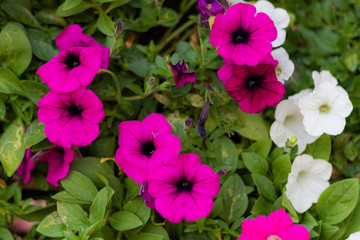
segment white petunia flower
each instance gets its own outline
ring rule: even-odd
[[[360,240],[360,232],[356,232],[352,234],[349,236],[350,237],[345,240]]]
[[[301,112],[304,117],[303,122],[305,129],[310,135],[319,136],[325,133],[332,135],[339,135],[343,130],[346,123],[345,119],[352,111],[353,107],[346,91],[342,87],[334,85],[331,81],[325,81],[317,84],[313,92],[305,97],[302,97],[299,101],[299,107]]]
[[[294,63],[289,59],[289,55],[288,54],[284,48],[279,48],[272,51],[271,54],[272,55],[274,59],[278,61],[278,65],[276,69],[276,71],[277,79],[284,84],[285,81],[289,79],[292,75],[295,69]]]
[[[286,189],[285,194],[292,204],[294,208],[297,212],[302,213],[311,207],[312,204],[317,202],[319,197],[324,190],[330,185],[328,181],[330,178],[332,170],[332,167],[330,163],[324,160],[320,159],[314,159],[311,155],[304,154],[295,158],[291,168],[291,172],[288,177],[288,181],[286,185]]]
[[[254,5],[256,7],[257,11],[258,12],[262,12],[268,15],[272,21],[273,21],[278,33],[276,40],[272,42],[272,47],[276,47],[280,46],[285,42],[286,34],[285,28],[289,25],[290,21],[290,17],[286,10],[285,10],[281,8],[276,8],[269,2],[265,0],[264,0],[257,1]]]
[[[314,81],[315,88],[319,85],[324,82],[331,82],[335,87],[338,83],[337,79],[328,71],[326,70],[324,70],[319,73],[320,72],[314,71],[312,73],[312,77]]]
[[[276,107],[275,114],[275,122],[271,125],[270,132],[270,137],[278,147],[285,147],[287,140],[296,139],[296,143],[298,146],[298,154],[302,153],[305,149],[307,144],[314,142],[318,137],[309,135],[306,131],[303,125],[303,117],[298,106],[298,100],[303,97],[311,93],[311,90],[307,89],[295,95],[290,97],[286,100],[281,101]]]

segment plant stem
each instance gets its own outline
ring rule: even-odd
[[[99,73],[103,72],[109,74],[113,78],[116,89],[116,99],[121,99],[121,90],[120,85],[118,79],[115,74],[111,71],[109,70],[101,69],[97,72]]]
[[[130,101],[139,100],[143,99],[155,92],[158,91],[158,88],[155,88],[148,93],[149,94],[144,94],[136,96],[128,97],[123,97],[120,99]]]
[[[181,26],[168,37],[162,42],[159,44],[159,48],[158,51],[160,51],[172,40],[181,33],[185,30],[190,26],[194,24],[193,20],[189,20]]]

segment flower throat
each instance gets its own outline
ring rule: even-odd
[[[80,65],[80,61],[79,56],[74,55],[70,54],[68,54],[65,60],[65,63],[69,70],[70,70]]]
[[[155,147],[152,141],[150,142],[142,143],[142,147],[141,151],[143,155],[150,157],[151,157],[155,150]]]

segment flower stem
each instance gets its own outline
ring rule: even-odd
[[[158,88],[155,88],[148,93],[149,94],[144,94],[136,96],[128,97],[123,97],[120,99],[130,101],[139,100],[143,99],[155,92],[158,91]]]
[[[116,89],[116,99],[119,100],[121,99],[121,90],[118,78],[116,76],[112,71],[104,69],[101,69],[97,72],[99,73],[103,72],[108,74],[113,78]]]
[[[159,45],[158,51],[160,51],[172,40],[177,36],[184,31],[188,29],[188,27],[189,27],[194,24],[194,22],[193,20],[189,20],[181,26],[175,31],[167,38],[162,42]]]

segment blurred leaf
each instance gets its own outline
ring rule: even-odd
[[[359,195],[359,180],[355,178],[356,179],[348,179],[337,182],[330,185],[320,196],[316,205],[316,208],[320,218],[322,219],[324,223],[333,224],[337,224],[343,220],[352,212],[356,205]]]
[[[66,0],[63,7],[63,11],[64,9],[65,11],[77,6],[78,5],[83,1],[81,0]]]
[[[134,214],[128,211],[120,211],[111,215],[109,218],[110,225],[115,229],[119,231],[122,231],[132,229],[143,225],[143,222]]]
[[[21,79],[20,84],[23,90],[27,96],[31,101],[37,105],[39,100],[45,96],[49,91],[49,89],[45,86],[41,84],[34,81],[26,80],[22,80]]]
[[[259,140],[251,145],[249,148],[250,149],[254,149],[256,153],[260,154],[262,157],[266,158],[268,155],[270,151],[272,146],[272,142],[271,138],[264,138],[266,139]]]
[[[4,11],[13,18],[20,22],[31,26],[35,26],[37,25],[37,21],[36,19],[31,12],[29,8],[23,4],[20,3],[22,3],[21,1],[9,0],[4,0],[1,6]]]
[[[55,12],[48,10],[44,10],[36,12],[36,15],[35,15],[39,22],[46,24],[56,25],[61,26],[66,26],[66,21],[61,17],[56,15]]]
[[[31,48],[30,43],[25,34],[17,25],[9,23],[2,30],[0,34],[0,63],[2,66],[10,69],[18,76],[20,75],[26,70],[30,63],[32,58],[32,52]]]
[[[20,95],[25,96],[25,94],[20,84],[20,82],[16,75],[9,70],[5,68],[0,68],[0,92],[7,94],[16,94]]]
[[[0,240],[14,240],[14,239],[10,231],[7,229],[3,227],[0,227]]]
[[[255,216],[266,215],[270,214],[272,205],[272,203],[265,198],[261,196],[255,201],[255,203],[251,211],[251,214]]]
[[[291,164],[290,155],[286,154],[275,159],[272,163],[272,170],[274,178],[274,183],[277,184],[286,183],[288,178],[288,176],[291,171]]]
[[[97,21],[97,26],[100,31],[106,35],[110,37],[113,37],[114,35],[114,24],[109,16],[105,14],[100,14],[100,15]]]
[[[135,235],[134,234],[134,239],[141,240],[163,240],[163,236],[158,234],[148,233],[139,233]]]
[[[353,53],[348,53],[343,57],[345,58],[344,61],[345,65],[349,70],[351,72],[355,72],[357,68],[358,64],[358,54],[357,56],[356,52],[351,52]]]
[[[6,106],[4,101],[1,97],[0,100],[0,119],[4,119],[6,114]]]
[[[18,117],[7,127],[3,133],[0,138],[0,160],[8,177],[12,176],[19,166],[23,158],[25,153],[24,140],[24,136],[25,132],[23,123],[19,117]]]
[[[45,132],[44,131],[45,125],[42,123],[37,119],[35,119],[31,124],[31,125],[27,127],[27,132],[25,133],[24,140],[24,147],[27,148],[28,148],[40,142],[44,139],[46,138]]]
[[[44,218],[40,223],[36,229],[36,231],[48,237],[62,237],[64,236],[63,233],[66,229],[66,228],[65,224],[63,224],[57,212],[55,212],[57,211],[53,212]]]
[[[70,171],[66,178],[62,180],[61,179],[61,184],[64,188],[66,190],[70,193],[75,197],[81,200],[92,202],[96,196],[98,192],[97,189],[90,179],[82,174],[76,171]]]
[[[78,231],[82,228],[83,228],[89,225],[88,219],[84,211],[78,204],[66,202],[58,201],[57,204],[57,210],[61,220],[66,226],[67,227],[71,229],[71,230]]]
[[[74,15],[82,12],[93,6],[90,3],[86,2],[82,2],[82,4],[80,4],[70,9],[66,10],[64,8],[65,3],[61,4],[57,9],[55,14],[61,17],[66,17]]]
[[[27,29],[27,31],[29,39],[32,49],[34,55],[40,59],[45,61],[49,61],[51,58],[57,54],[51,43],[51,40],[49,35],[48,34],[37,29]]]
[[[213,143],[213,152],[214,152],[216,156],[216,160],[214,161],[209,162],[209,165],[214,167],[216,171],[217,171],[224,168],[233,172],[236,170],[238,162],[238,156],[235,144],[228,138],[224,136],[215,139]]]
[[[304,152],[304,154],[308,154],[312,156],[313,156],[314,159],[323,159],[328,161],[330,156],[331,150],[331,139],[329,135],[325,134],[324,134],[314,142],[311,144],[309,144]]]
[[[89,147],[89,155],[101,158],[102,157],[109,157],[113,155],[115,151],[115,142],[116,144],[115,137],[113,136],[109,137],[105,137],[99,138],[92,143]]]

